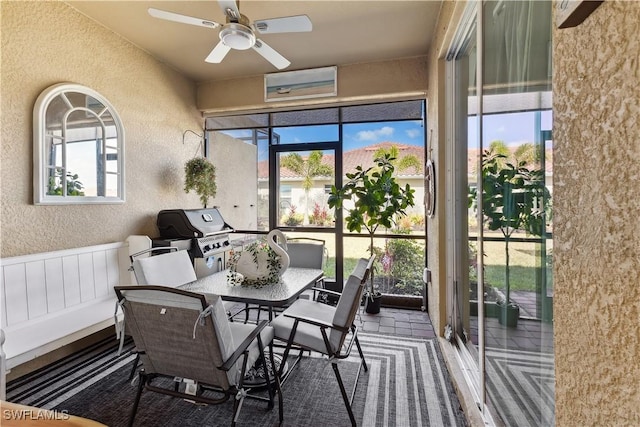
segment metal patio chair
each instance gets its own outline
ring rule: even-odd
[[[290,260],[289,267],[304,268],[323,269],[325,264],[327,253],[324,240],[304,237],[298,237],[296,238],[287,239],[287,250]],[[250,310],[255,309],[257,313],[256,317],[258,322],[260,319],[260,314],[267,309],[264,307],[252,307],[247,303],[244,309],[235,314],[245,311],[245,323],[249,321]],[[313,288],[313,299],[316,300],[316,292],[318,292],[318,288],[324,288],[324,276],[321,276],[316,282]],[[299,297],[308,299],[310,297],[306,291]],[[281,312],[282,308],[278,308],[273,311]]]
[[[324,240],[320,239],[303,237],[299,238],[292,238],[287,240],[287,251],[290,258],[290,267],[308,268],[323,269],[327,255],[327,251]],[[316,283],[315,287],[324,288],[324,281],[325,277],[323,275]],[[313,299],[316,300],[316,290],[313,290]]]
[[[356,425],[351,405],[362,366],[367,371],[367,365],[357,337],[357,328],[354,322],[361,301],[363,289],[371,271],[375,256],[368,259],[364,258],[360,259],[347,281],[335,307],[320,302],[300,299],[296,301],[279,316],[274,319],[271,324],[275,331],[276,338],[287,343],[278,375],[282,375],[286,360],[293,346],[301,349],[299,355],[287,375],[300,360],[304,350],[314,351],[327,355],[335,375],[352,424]],[[352,393],[348,397],[337,365],[338,360],[348,358],[354,342],[358,350],[361,359]]]
[[[141,285],[151,284],[175,287],[197,280],[196,274],[188,252],[185,250],[177,250],[177,248],[167,247],[157,247],[148,249],[131,255],[132,268],[138,284]],[[142,258],[141,255],[160,250],[165,252],[157,255]],[[168,249],[173,251],[166,252]]]
[[[138,252],[134,254],[130,255],[131,266],[138,285],[146,285],[151,284],[172,287],[177,287],[197,280],[195,271],[189,255],[187,251],[172,247],[155,247]],[[140,360],[140,356],[138,352],[128,379],[133,378]],[[152,256],[141,257],[157,251],[161,251],[166,252]],[[128,331],[123,333],[129,335]],[[132,351],[136,352],[137,348]]]
[[[271,380],[264,352],[265,345],[269,348],[271,374],[276,372],[272,343],[274,332],[266,320],[257,325],[229,322],[221,299],[217,296],[206,298],[201,294],[160,286],[141,285],[137,286],[116,286],[115,291],[125,313],[125,321],[143,361],[143,367],[140,371],[138,388],[129,421],[129,426],[133,424],[143,390],[148,390],[200,403],[217,404],[232,400],[233,406],[232,427],[236,424],[244,398],[251,397],[268,401],[268,409],[273,408],[275,393],[278,397],[280,424],[283,419],[282,398],[279,379],[274,374]],[[243,384],[246,371],[257,361],[261,364],[268,392],[268,398],[248,394]],[[175,382],[175,387],[166,387],[156,383],[158,378],[168,378]],[[176,381],[184,382],[185,390],[181,392]]]

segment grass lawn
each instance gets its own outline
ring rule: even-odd
[[[509,248],[510,258],[510,284],[511,290],[536,291],[536,273],[537,265],[540,261],[535,259],[538,248],[538,243],[520,242],[510,242]],[[504,292],[506,258],[504,242],[484,242],[485,282],[503,290]],[[367,235],[362,237],[346,237],[344,243],[344,271],[346,276],[355,267],[357,260],[361,257],[368,257],[370,241]],[[288,238],[303,237],[309,237],[325,240],[325,245],[328,253],[328,257],[325,267],[325,275],[334,279],[336,269],[335,246],[335,239],[333,235],[317,233],[300,233],[286,232]],[[385,239],[374,239],[374,246],[383,248],[385,244]],[[501,233],[489,233],[485,232],[485,236],[502,237]],[[552,241],[548,239],[547,246],[549,252],[552,247]],[[551,280],[550,273],[548,280]]]
[[[369,258],[370,237],[366,235],[362,235],[362,237],[345,237],[343,249],[344,251],[343,270],[345,279],[355,267],[359,258]],[[315,233],[299,233],[287,232],[286,234],[288,239],[305,237],[325,240],[325,245],[328,255],[324,270],[326,277],[335,279],[336,267],[335,240],[334,235]],[[374,238],[373,245],[377,248],[384,249],[386,243],[384,238]],[[422,272],[424,261],[415,267],[417,280],[421,282]],[[380,269],[379,259],[376,263]],[[378,278],[381,273],[378,269]]]
[[[510,264],[510,290],[536,291],[536,271],[541,260],[536,260],[536,254],[539,245],[537,243],[519,242],[510,242],[509,246]],[[506,263],[505,246],[504,242],[484,242],[485,282],[504,290],[505,285],[505,269]],[[547,245],[548,251],[552,246],[552,242],[548,241]]]

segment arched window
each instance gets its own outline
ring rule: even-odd
[[[112,105],[98,93],[87,87],[76,84],[61,83],[50,87],[43,91],[36,101],[34,108],[34,204],[122,203],[125,199],[124,184],[124,129],[117,113]]]

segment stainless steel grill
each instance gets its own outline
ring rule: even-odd
[[[158,213],[157,224],[160,234],[160,239],[154,239],[154,246],[174,246],[187,249],[193,259],[197,277],[202,277],[226,268],[227,254],[230,248],[229,234],[235,230],[224,221],[218,209],[211,208],[209,209],[199,209],[185,210],[181,209],[163,210]]]

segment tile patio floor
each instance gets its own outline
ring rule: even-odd
[[[488,347],[530,351],[534,352],[553,353],[553,325],[536,320],[520,319],[516,328],[501,326],[496,318],[486,318],[485,323],[486,330],[485,341]],[[437,337],[429,316],[426,312],[418,310],[382,307],[379,314],[368,314],[361,307],[356,318],[356,323],[361,331],[372,333],[379,333],[428,339]],[[477,318],[472,317],[471,322],[470,335],[473,343],[477,343]],[[240,304],[235,306],[232,312],[240,309],[244,306]],[[255,311],[251,311],[250,319],[255,320]],[[267,315],[263,314],[261,318],[265,319]]]
[[[419,338],[435,338],[436,336],[430,319],[427,313],[422,311],[382,307],[379,314],[369,314],[361,310],[357,319],[359,318],[361,330],[365,332],[376,332],[404,336],[409,336]]]
[[[486,332],[484,341],[488,347],[501,348],[547,353],[553,353],[553,325],[536,320],[520,319],[516,328],[502,326],[495,318],[486,318],[485,323]],[[420,338],[432,338],[436,337],[431,321],[427,313],[416,310],[389,308],[382,307],[379,314],[372,315],[365,313],[363,309],[356,320],[360,319],[359,327],[366,332],[374,332]],[[470,334],[473,342],[477,343],[477,319],[472,317]]]

